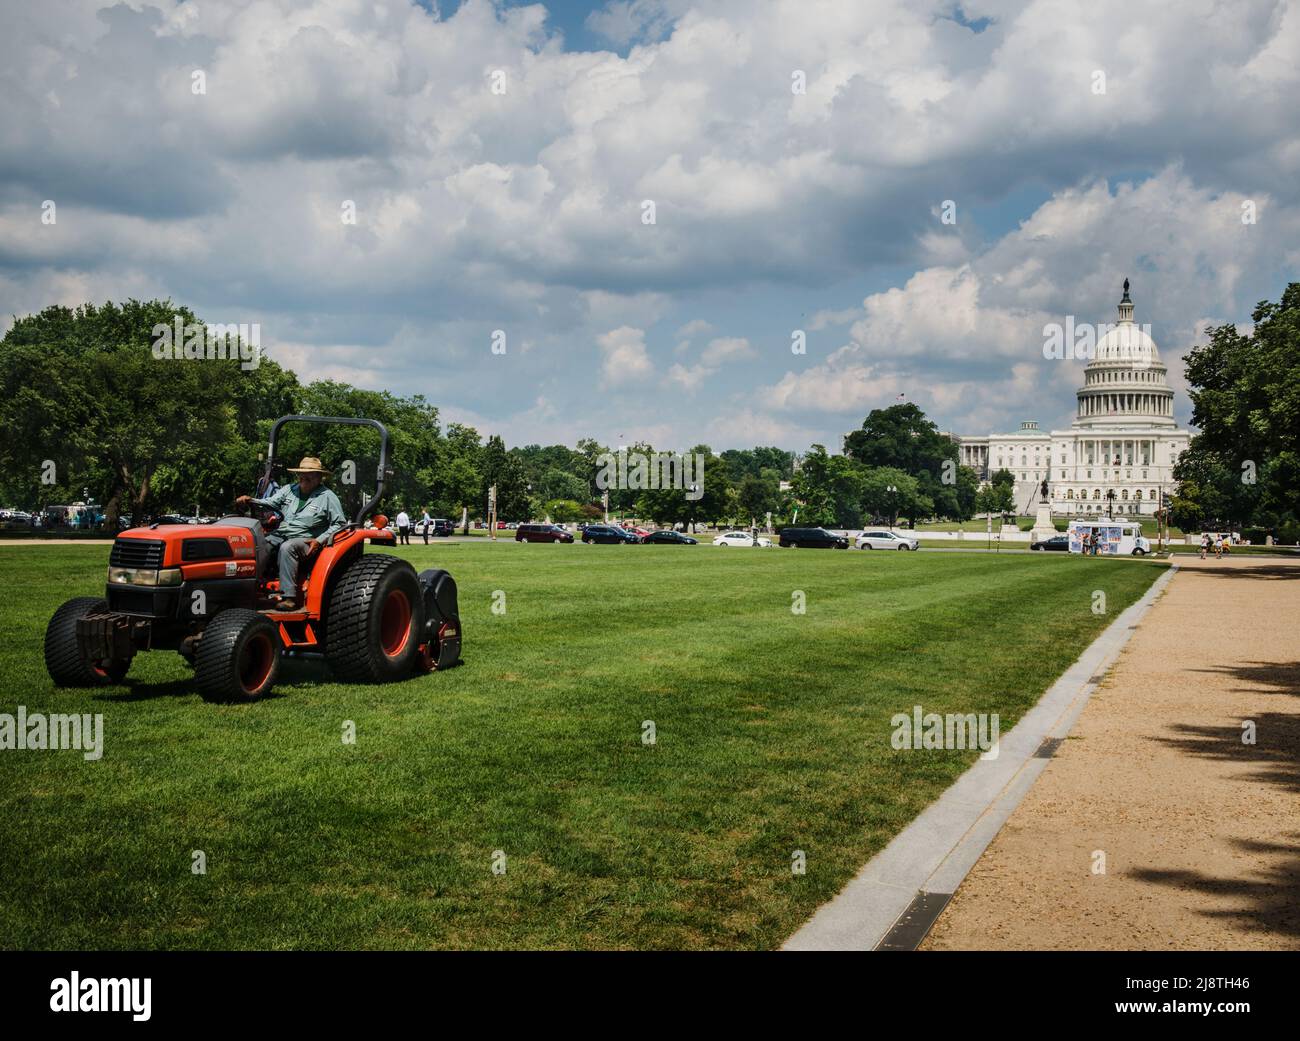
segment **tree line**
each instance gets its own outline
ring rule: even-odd
[[[771,445],[715,453],[703,443],[685,451],[703,459],[702,488],[601,488],[602,459],[617,451],[655,456],[656,447],[643,441],[618,447],[583,438],[576,446],[532,444],[508,448],[501,437],[458,423],[441,424],[437,407],[424,398],[363,389],[333,379],[302,383],[295,373],[266,356],[248,365],[248,352],[235,349],[206,360],[156,356],[157,330],[203,326],[193,311],[165,300],[52,307],[16,320],[0,344],[0,418],[7,435],[0,450],[0,494],[5,502],[31,508],[86,500],[102,508],[110,528],[123,516],[139,520],[163,514],[221,514],[257,480],[273,419],[291,413],[373,418],[390,430],[392,476],[385,491],[388,508],[427,509],[439,517],[484,516],[490,486],[495,486],[498,517],[515,520],[549,517],[562,523],[603,517],[607,493],[610,512],[673,524],[799,520],[811,524],[849,525],[873,516],[966,516],[975,505],[977,480],[971,471],[955,468],[950,486],[942,482],[939,464],[955,458],[955,448],[913,404],[876,412],[845,441],[846,456],[831,456],[818,444],[802,457]],[[350,514],[373,492],[379,449],[378,434],[369,428],[288,426],[278,452],[285,463],[314,454],[336,469],[351,464],[331,482]]]
[[[124,302],[52,308],[17,319],[0,343],[0,504],[32,508],[90,500],[102,507],[109,523],[167,513],[221,514],[256,481],[274,418],[292,413],[376,418],[390,429],[393,476],[386,489],[387,508],[428,509],[437,517],[484,517],[489,487],[496,486],[498,517],[569,522],[604,517],[606,491],[610,512],[670,524],[792,522],[850,528],[883,521],[965,520],[977,514],[1014,514],[1013,476],[1001,469],[983,486],[973,469],[957,465],[957,446],[912,402],[872,411],[843,441],[841,455],[815,443],[802,456],[771,446],[715,452],[703,444],[684,450],[705,462],[699,488],[601,488],[602,459],[614,451],[655,455],[650,443],[610,446],[588,438],[569,445],[506,446],[501,436],[439,419],[438,408],[420,395],[400,396],[326,379],[307,383],[268,357],[250,366],[238,350],[219,360],[158,359],[153,349],[157,329],[203,324],[189,309],[164,300]],[[1268,526],[1287,541],[1296,541],[1300,458],[1300,284],[1291,284],[1280,302],[1258,304],[1248,335],[1229,324],[1210,331],[1208,344],[1195,348],[1186,359],[1197,433],[1178,465],[1172,521],[1188,531],[1209,523]],[[356,483],[332,482],[351,515],[373,490],[379,449],[377,433],[366,428],[289,426],[279,447],[282,461],[315,454],[335,468],[350,460]]]

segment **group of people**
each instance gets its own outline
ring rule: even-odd
[[[1083,555],[1098,555],[1104,542],[1104,537],[1098,529],[1094,528],[1083,532],[1080,539]]]
[[[1228,552],[1230,543],[1225,539],[1221,533],[1204,533],[1201,538],[1200,549],[1200,559],[1205,560],[1212,549],[1217,559],[1221,559],[1224,554]]]
[[[410,536],[413,526],[422,536],[425,544],[429,544],[429,538],[433,531],[433,521],[427,509],[422,509],[419,521],[412,525],[411,517],[405,509],[401,509],[393,520],[397,531],[399,545],[410,545]]]

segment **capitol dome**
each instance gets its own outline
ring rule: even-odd
[[[1147,365],[1159,362],[1159,355],[1155,342],[1145,330],[1130,321],[1126,324],[1122,322],[1111,329],[1098,341],[1093,363],[1134,362]]]
[[[1084,383],[1077,393],[1078,404],[1074,426],[1086,428],[1173,427],[1173,390],[1168,386],[1166,366],[1161,362],[1156,344],[1145,329],[1133,322],[1134,307],[1129,294],[1129,282],[1125,278],[1122,298],[1118,308],[1118,323],[1099,338],[1093,358],[1086,367]]]

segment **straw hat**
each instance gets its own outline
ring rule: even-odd
[[[314,457],[303,457],[298,468],[288,468],[290,472],[295,474],[314,473],[319,473],[326,476],[330,476],[332,472],[322,466],[321,459]]]

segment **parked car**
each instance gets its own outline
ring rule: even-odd
[[[542,523],[527,523],[518,525],[515,532],[515,541],[525,543],[533,542],[574,543],[574,538],[572,534],[558,525]]]
[[[771,540],[763,536],[755,536],[748,532],[739,530],[732,530],[716,537],[712,543],[716,546],[771,547]]]
[[[590,525],[582,532],[582,541],[587,544],[635,544],[640,542],[640,537],[620,527],[612,525]]]
[[[648,534],[640,540],[646,544],[696,545],[698,540],[679,532],[671,530],[659,530]]]
[[[440,518],[433,518],[430,530],[430,536],[441,537],[450,537],[453,533],[453,526],[451,520]]]
[[[1059,534],[1054,536],[1031,544],[1029,548],[1035,551],[1053,551],[1068,552],[1069,548],[1069,537],[1065,534]]]
[[[919,549],[919,539],[899,535],[887,529],[869,529],[862,532],[855,540],[855,544],[858,549],[868,550],[875,549],[908,550],[914,551]]]
[[[789,527],[782,529],[779,535],[779,543],[780,547],[806,548],[848,549],[849,541],[846,537],[837,535],[823,528],[801,528]]]

